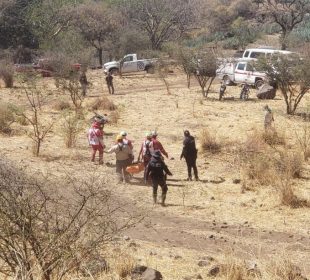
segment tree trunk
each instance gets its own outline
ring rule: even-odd
[[[98,53],[99,60],[99,64],[102,68],[103,62],[103,49],[101,48],[99,48],[97,49]]]
[[[211,81],[210,81],[209,85],[205,94],[205,96],[206,98],[209,92],[209,90],[211,86],[213,81],[214,81],[215,77],[211,77]]]
[[[191,82],[191,75],[189,74],[187,74],[187,84],[188,90],[190,88]]]
[[[281,46],[281,50],[286,50],[287,48],[287,34],[288,36],[286,29],[285,31],[283,30],[280,38]]]
[[[37,139],[37,140],[35,148],[35,156],[38,157],[39,155],[41,143],[41,139]]]

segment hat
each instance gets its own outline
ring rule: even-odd
[[[148,138],[152,138],[152,134],[153,136],[152,132],[146,132],[145,137]]]
[[[158,135],[159,134],[155,131],[152,131],[151,133],[153,137]]]
[[[116,140],[118,142],[123,140],[122,136],[121,135],[117,135]]]
[[[127,136],[127,132],[126,131],[122,131],[121,130],[120,135],[124,137]]]
[[[187,130],[184,131],[184,136],[189,136],[190,134],[191,133]]]

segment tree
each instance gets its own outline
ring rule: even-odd
[[[210,87],[216,76],[216,68],[217,68],[215,55],[210,51],[206,52],[208,53],[200,53],[193,58],[192,57],[190,62],[191,64],[190,68],[192,69],[193,74],[197,80],[201,88],[203,97],[207,97]],[[209,82],[209,84],[207,89],[205,92],[205,88],[208,82]]]
[[[7,48],[11,47],[15,48],[21,45],[27,47],[37,47],[37,40],[31,29],[31,27],[26,20],[26,14],[27,10],[30,5],[34,0],[1,0],[0,3],[0,48]]]
[[[31,5],[29,6],[27,14],[27,21],[29,25],[31,25],[33,31],[36,35],[41,45],[45,47],[49,45],[51,40],[54,40],[57,36],[70,27],[72,18],[72,14],[71,11],[75,5],[79,3],[83,0],[39,0],[37,1],[33,0]]]
[[[179,48],[176,54],[176,58],[178,62],[181,66],[183,70],[186,75],[187,81],[187,87],[190,88],[190,84],[191,76],[192,76],[195,69],[193,69],[193,65],[192,61],[194,57],[194,52],[189,49],[181,48]]]
[[[0,161],[0,256],[1,264],[0,269],[1,279],[10,276],[15,279],[32,280],[36,279],[49,280],[61,280],[72,273],[79,272],[84,265],[90,260],[104,252],[104,245],[110,242],[115,234],[139,221],[141,217],[127,214],[116,201],[112,201],[110,192],[105,185],[103,177],[98,174],[93,174],[88,178],[81,179],[81,177],[73,174],[62,176],[44,175],[37,171],[33,174],[27,169],[13,167],[3,156]],[[64,188],[69,191],[66,196],[63,192]]]
[[[262,20],[269,19],[279,25],[281,29],[281,49],[284,50],[287,48],[287,39],[289,34],[303,21],[305,17],[310,11],[310,0],[260,0],[262,1],[257,1],[260,8],[260,12],[261,14]]]
[[[43,101],[43,97],[41,91],[37,87],[35,82],[32,77],[27,77],[24,81],[25,85],[23,86],[23,90],[26,96],[29,105],[31,109],[29,113],[22,111],[17,111],[16,114],[26,119],[32,126],[32,132],[27,135],[33,140],[34,144],[34,148],[33,152],[35,156],[39,157],[41,146],[43,141],[47,135],[51,131],[53,124],[53,122],[44,121],[41,115],[41,109]]]
[[[269,60],[264,59],[260,60],[258,65],[262,68],[262,71],[265,71],[268,78],[270,79],[271,83],[274,83],[277,88],[279,88],[284,98],[286,105],[286,111],[288,115],[293,115],[305,94],[309,92],[310,88],[310,60],[308,55],[302,59],[297,56],[293,55],[289,56],[280,56],[275,55]]]
[[[192,1],[184,0],[176,0],[172,1],[168,0],[132,0],[128,1],[124,12],[128,15],[128,18],[134,22],[141,30],[147,34],[151,44],[152,49],[161,49],[163,43],[172,40],[179,39],[191,26],[193,20],[192,11]]]
[[[112,10],[107,8],[101,3],[92,3],[87,5],[80,5],[74,9],[73,14],[73,24],[77,29],[85,40],[93,47],[97,50],[99,59],[100,66],[104,65],[103,64],[103,56],[104,44],[107,40],[111,38],[113,34],[117,29],[119,25],[118,18]]]

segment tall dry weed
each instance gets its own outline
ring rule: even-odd
[[[115,263],[114,269],[117,274],[120,278],[120,279],[124,279],[129,276],[130,276],[133,270],[135,265],[135,261],[132,256],[131,256],[127,254],[121,254],[117,259]]]
[[[67,148],[71,148],[75,146],[77,141],[78,134],[81,130],[82,126],[82,122],[79,117],[79,116],[74,113],[68,112],[63,116],[62,129],[62,133],[64,140],[65,145]]]
[[[114,111],[118,108],[117,107],[109,98],[105,97],[95,99],[90,105],[90,107],[93,111],[102,110],[107,110]]]
[[[200,145],[202,152],[206,152],[214,154],[220,152],[222,148],[222,144],[217,140],[216,135],[212,135],[209,130],[205,128],[201,131],[199,141],[200,139]]]
[[[0,102],[0,132],[6,134],[12,133],[11,132],[12,130],[10,126],[14,121],[14,115],[8,104]]]
[[[310,157],[310,125],[309,123],[305,123],[302,127],[302,131],[301,133],[297,133],[296,131],[296,136],[297,142],[299,146],[302,153],[303,153],[304,159],[306,162]]]
[[[0,80],[1,78],[4,82],[6,88],[12,88],[14,83],[14,72],[13,67],[9,65],[5,62],[0,62]]]

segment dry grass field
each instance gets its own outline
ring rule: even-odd
[[[194,80],[190,89],[186,88],[186,77],[177,71],[167,78],[172,93],[168,95],[163,82],[154,75],[142,74],[114,77],[115,95],[109,97],[101,70],[88,71],[88,77],[92,84],[84,104],[85,116],[74,148],[66,149],[63,134],[63,115],[59,101],[64,103],[70,99],[59,93],[52,78],[40,79],[41,94],[46,95],[46,102],[42,108],[43,119],[53,120],[55,124],[43,143],[40,157],[33,157],[31,139],[24,133],[32,127],[14,123],[11,135],[0,135],[1,156],[9,159],[17,166],[27,167],[28,172],[42,171],[60,177],[68,173],[86,177],[104,173],[106,182],[117,199],[123,202],[128,211],[143,213],[144,221],[129,229],[112,244],[107,259],[114,268],[113,275],[103,275],[101,279],[116,279],[119,271],[134,264],[143,264],[159,270],[167,280],[197,279],[213,279],[208,273],[213,266],[221,266],[220,273],[215,279],[237,280],[246,279],[284,280],[303,279],[300,275],[310,278],[310,164],[299,157],[300,151],[298,140],[309,123],[297,116],[293,117],[285,115],[285,105],[279,92],[275,100],[264,101],[256,99],[255,90],[251,90],[250,101],[239,101],[240,86],[227,87],[227,100],[218,101],[219,83],[215,82],[207,98],[202,98],[200,89]],[[128,131],[128,138],[133,141],[136,159],[146,131],[157,129],[159,138],[170,156],[166,162],[173,174],[168,181],[167,208],[152,204],[151,188],[143,184],[142,174],[135,175],[129,184],[117,184],[113,165],[115,156],[105,154],[103,167],[90,162],[90,149],[87,142],[86,133],[93,115],[90,108],[99,98],[108,97],[117,107],[116,111],[98,108],[97,112],[109,114],[114,123],[105,126],[105,143],[108,148],[113,144],[117,133],[123,130]],[[196,138],[199,149],[198,164],[200,182],[187,182],[186,165],[180,157],[184,129],[188,129]],[[262,135],[264,115],[263,107],[266,103],[273,109],[276,130],[283,139],[270,145],[266,144]],[[0,101],[21,106],[28,104],[20,85],[11,90],[0,88]],[[203,151],[199,146],[207,140],[211,140],[220,148],[214,152]],[[266,158],[255,158],[250,175],[247,169],[255,151]],[[301,112],[310,107],[310,98],[306,97],[300,106]],[[270,163],[268,168],[262,168],[253,176],[256,167]],[[284,172],[280,174],[273,167],[279,163]],[[288,262],[299,266],[300,272]],[[251,270],[253,264],[257,265],[258,273],[255,268]],[[202,278],[192,277],[199,274]]]

